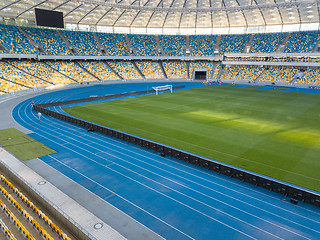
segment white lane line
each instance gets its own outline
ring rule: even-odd
[[[163,171],[165,171],[164,169]],[[137,152],[137,154],[138,154],[138,153]]]
[[[235,200],[241,202],[250,206],[278,217],[288,221],[315,232],[320,233],[320,232],[303,225],[283,217],[275,214],[271,212],[267,211],[263,209],[252,205],[239,199],[232,197],[231,196],[205,186],[197,183],[188,179],[182,177],[178,175],[160,168],[155,166],[151,164],[134,157],[135,160],[146,163],[147,164],[151,166],[162,170],[176,176],[196,184],[203,187],[219,193]],[[155,160],[154,159],[144,156],[143,155],[133,151],[128,150],[130,149],[125,149],[115,144],[109,143],[109,144],[117,147],[134,153],[138,155],[142,156],[151,160]],[[99,144],[99,142],[93,142],[93,141],[86,138],[86,140],[96,145],[99,145],[110,150],[110,148],[109,148],[104,145]],[[123,154],[125,153],[121,152],[117,151],[119,153],[128,157],[129,157],[133,158],[131,155]],[[98,149],[93,146],[91,147],[96,149]],[[112,151],[116,151],[117,150],[112,149]],[[162,177],[164,177],[158,174],[156,174]],[[195,191],[197,191],[191,188],[189,188]],[[138,167],[141,167],[137,165],[135,165]],[[82,138],[84,137],[80,137],[78,138]],[[151,172],[155,174],[157,173]],[[309,220],[313,220],[314,221],[315,220],[311,219]],[[70,129],[69,127],[66,128]]]
[[[270,204],[260,199],[254,198],[256,200],[263,202],[272,206],[276,208],[281,209],[284,211],[286,211],[296,215],[310,220],[316,222],[315,220],[290,211],[286,209],[281,208],[281,207]],[[265,194],[261,192],[257,192],[256,190],[253,190],[255,192],[278,200],[280,200],[269,195]],[[122,146],[123,145],[125,144],[121,142],[111,139],[108,140],[111,140],[117,143],[119,148],[120,142]],[[223,179],[222,180],[239,186],[240,186],[240,185],[230,181]],[[233,189],[228,188],[229,190],[237,192],[238,194],[242,194],[242,193]],[[147,151],[143,149],[139,149],[135,146],[133,147],[141,151],[147,152]],[[303,208],[305,210],[310,210],[308,211],[318,214],[320,213],[318,213],[308,209]],[[252,191],[252,189],[249,189],[248,187],[241,185],[242,188],[243,187]],[[75,126],[70,123],[66,123],[70,126],[73,127]],[[248,197],[252,198],[254,197],[248,196],[250,195],[243,194],[244,195]],[[184,172],[188,174],[191,174],[180,169],[179,170]],[[194,170],[199,171],[201,171],[200,170],[192,168]],[[58,108],[63,111],[61,107]],[[177,162],[179,165],[181,165],[181,163]],[[192,167],[187,166],[187,168],[191,168]],[[172,162],[174,161],[170,159],[171,163]],[[208,181],[207,179],[203,179],[203,180]],[[198,177],[199,179],[199,175],[194,177]],[[300,208],[302,208],[303,207],[297,206]],[[137,154],[141,155],[142,154],[136,153]],[[210,176],[212,177],[213,175],[211,174]],[[163,163],[161,162],[161,164],[165,164]],[[208,174],[209,173],[204,173],[206,174]],[[149,154],[151,153],[149,152],[148,152]],[[212,183],[211,180],[210,182]],[[297,224],[299,225],[298,222]],[[59,123],[58,125],[60,125]],[[149,159],[151,159],[150,157]],[[158,160],[157,162],[159,162]],[[201,172],[203,173],[205,172]],[[192,173],[191,175],[193,175]],[[225,187],[224,185],[223,187]],[[302,224],[301,226],[303,226]],[[56,107],[55,108],[56,110]]]
[[[221,224],[226,226],[246,236],[250,238],[255,239],[255,238],[225,223],[220,221],[197,210],[187,205],[160,192],[133,179],[123,174],[112,169],[108,168],[109,169],[123,176],[144,186],[149,189],[154,191],[170,199],[179,203],[184,206],[193,210],[207,217],[220,223]],[[90,161],[94,162],[104,167],[103,165],[98,162],[91,159],[84,155],[79,153],[72,149],[67,147],[64,148],[66,148],[73,152],[77,153],[77,154],[86,158]],[[38,129],[41,133],[41,131],[45,132],[39,128],[34,126],[34,128]],[[61,144],[57,143],[51,139],[47,138],[49,140],[56,143],[56,144],[60,145]],[[27,118],[28,118],[32,121],[28,116],[26,113],[26,111],[24,111],[25,114]],[[77,148],[77,145],[71,143],[69,144],[76,146]],[[20,113],[19,111],[18,113],[20,118],[21,118]],[[43,135],[38,133],[40,136],[44,137]],[[27,123],[23,120],[27,125],[31,125]],[[51,134],[47,133],[46,134],[54,136]],[[35,116],[34,113],[31,113],[31,114]],[[50,128],[46,127],[44,127],[48,129]],[[85,151],[90,152],[88,151],[84,149]],[[77,141],[79,140],[73,139]],[[181,233],[183,232],[179,230]],[[187,234],[184,235],[188,236]]]

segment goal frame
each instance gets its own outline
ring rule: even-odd
[[[156,91],[156,95],[158,95],[159,91],[163,91],[170,90],[171,94],[172,92],[172,85],[165,85],[161,86],[151,87]]]

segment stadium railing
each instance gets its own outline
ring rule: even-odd
[[[150,92],[150,90],[145,91],[133,92],[111,95],[100,97],[94,97],[81,99],[77,99],[60,102],[53,102],[51,103],[34,105],[33,110],[41,112],[46,115],[54,117],[80,126],[84,128],[99,132],[152,150],[157,152],[164,156],[167,155],[210,170],[238,179],[244,182],[250,183],[258,187],[258,186],[283,195],[287,197],[314,205],[320,207],[320,194],[310,190],[288,183],[262,175],[216,161],[169,146],[123,132],[110,128],[85,121],[71,116],[56,112],[46,108],[48,107],[64,105],[83,102],[122,97],[143,94]],[[177,86],[181,88],[182,86]]]

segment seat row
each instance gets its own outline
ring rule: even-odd
[[[0,175],[0,180],[6,184],[20,199],[38,215],[40,219],[42,219],[53,231],[57,233],[60,238],[64,240],[71,240],[56,224],[44,213],[32,202],[17,188],[8,180],[2,175]],[[32,223],[35,227],[35,221],[34,221]],[[43,236],[45,231],[43,230],[42,229]],[[38,230],[41,229],[41,225],[39,229],[36,227]]]
[[[23,225],[10,210],[0,199],[0,206],[1,208],[10,219],[15,225],[18,229],[25,237],[28,240],[36,240]]]
[[[5,235],[6,235],[9,240],[17,240],[13,234],[6,225],[3,221],[4,220],[0,219],[0,225],[1,229]]]
[[[41,226],[23,207],[13,198],[11,194],[9,194],[0,184],[0,190],[1,192],[11,203],[24,217],[24,218],[30,222],[33,226],[45,239],[50,240],[54,240]]]

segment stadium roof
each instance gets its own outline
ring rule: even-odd
[[[34,7],[50,10],[62,11],[64,14],[64,20],[66,24],[75,24],[89,27],[90,26],[108,31],[121,30],[124,32],[131,32],[130,29],[135,29],[139,32],[174,34],[177,33],[222,33],[226,31],[230,32],[234,28],[236,33],[243,32],[264,32],[266,28],[283,31],[298,30],[304,27],[310,29],[319,29],[319,14],[320,0],[2,0],[0,3],[0,17],[20,19],[35,20]]]

